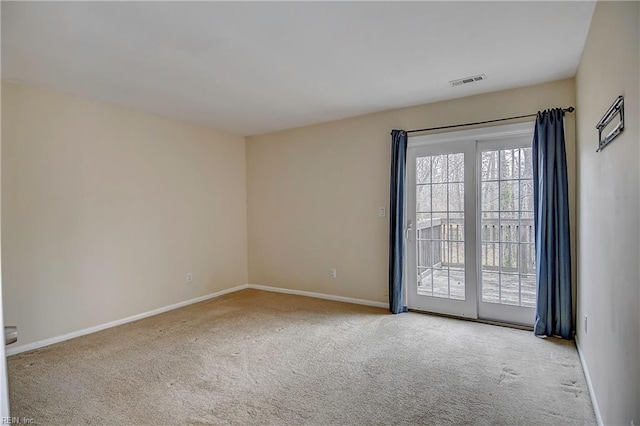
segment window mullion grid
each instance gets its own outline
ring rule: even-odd
[[[519,306],[522,306],[522,274],[521,276],[522,266],[521,264],[522,258],[521,252],[522,248],[521,244],[522,226],[522,192],[521,194],[522,186],[522,170],[521,164],[522,150],[518,149],[518,217],[517,238],[518,244],[517,248],[518,280],[518,286]]]
[[[434,292],[434,282],[435,268],[434,270],[435,262],[435,251],[434,234],[433,219],[434,221],[433,208],[433,156],[429,156],[430,166],[429,170],[430,176],[429,183],[430,181],[430,201],[430,219],[431,241],[431,254],[432,254],[430,279],[431,283],[431,295],[433,298]]]
[[[446,203],[446,224],[445,229],[447,257],[447,283],[448,293],[447,297],[450,298],[450,267],[451,263],[450,238],[450,223],[449,204],[450,200],[449,189],[449,155],[445,155],[446,161],[445,173]]]
[[[501,161],[500,150],[497,151],[498,159],[498,164],[497,168],[498,176],[498,237],[498,292],[498,303],[502,303],[501,289],[502,271],[502,238],[501,215],[502,210],[501,195]]]

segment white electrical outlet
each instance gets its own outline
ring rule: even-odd
[[[389,296],[389,291],[390,290],[386,289],[384,291],[384,296],[388,296],[387,297]]]
[[[380,207],[379,210],[379,217],[384,217],[382,218],[386,217],[386,208],[384,207]]]
[[[193,281],[193,274],[190,272],[186,274],[186,283],[192,283]]]
[[[330,269],[330,276],[332,279],[336,279],[337,277],[337,270],[335,269]]]

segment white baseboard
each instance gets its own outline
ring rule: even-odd
[[[9,356],[37,349],[57,343],[110,328],[120,325],[156,315],[192,304],[215,298],[238,291],[249,288],[265,291],[297,295],[329,300],[383,308],[388,308],[388,303],[332,295],[305,291],[250,284],[246,284],[234,287],[167,306],[125,318],[87,328],[62,335],[53,337],[22,345],[6,347],[6,355]]]
[[[6,355],[8,356],[40,348],[64,341],[127,323],[159,314],[189,305],[218,297],[241,290],[248,288],[247,284],[234,287],[167,306],[163,307],[139,314],[102,324],[65,334],[23,345],[11,346],[6,346]]]
[[[603,426],[604,424],[597,402],[595,394],[591,380],[588,368],[579,343],[577,334],[575,337],[575,341],[580,361],[582,365],[583,370],[591,399],[595,414],[597,423],[599,426]]]
[[[250,288],[265,291],[273,292],[296,295],[341,302],[383,308],[388,308],[389,304],[384,302],[380,302],[362,299],[353,298],[313,292],[268,286],[253,284],[248,284],[248,288]]]

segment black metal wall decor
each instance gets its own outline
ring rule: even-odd
[[[624,129],[624,100],[623,96],[618,96],[618,97],[600,120],[596,126],[599,136],[599,142],[597,152],[599,152],[619,135]],[[613,121],[615,117],[619,117],[617,123],[603,138],[603,132],[608,125]]]

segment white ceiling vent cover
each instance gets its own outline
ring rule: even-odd
[[[483,80],[486,80],[487,78],[485,74],[481,74],[479,75],[473,76],[455,80],[453,80],[449,82],[452,87],[454,87],[466,84],[472,83]]]

